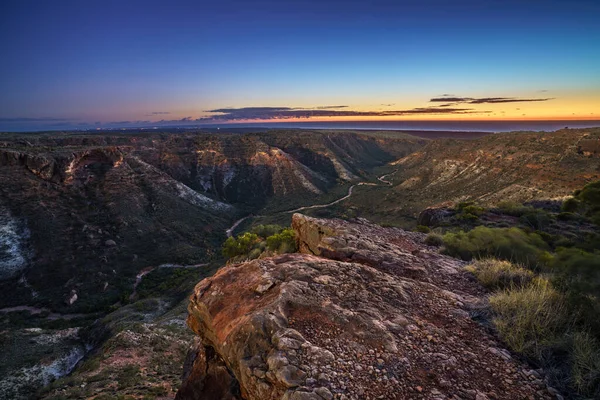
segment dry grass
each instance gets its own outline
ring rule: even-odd
[[[565,389],[567,385],[582,395],[600,399],[600,344],[596,338],[582,327],[577,307],[568,301],[567,295],[556,290],[548,279],[534,274],[530,271],[512,263],[493,259],[477,260],[467,267],[483,285],[495,289],[489,300],[494,315],[493,323],[501,337],[510,349],[532,358],[545,367],[559,371],[554,383]]]
[[[489,300],[495,315],[493,322],[504,341],[515,351],[537,358],[540,358],[544,350],[559,342],[564,334],[570,331],[573,319],[565,298],[552,287],[548,281],[542,278],[535,278],[529,286],[500,291],[492,295]]]
[[[600,345],[588,332],[578,332],[573,335],[572,362],[572,379],[574,387],[581,393],[585,393],[596,398],[600,397]]]
[[[520,266],[507,261],[503,261],[491,258],[477,260],[465,268],[470,272],[474,274],[481,284],[490,289],[498,289],[519,288],[527,286],[533,280],[534,276],[533,272]]]

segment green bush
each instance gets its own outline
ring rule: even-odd
[[[456,209],[459,213],[456,217],[459,221],[468,222],[473,222],[478,220],[480,215],[482,215],[486,210],[482,207],[477,206],[472,202],[462,202],[457,205]]]
[[[226,240],[223,246],[222,252],[225,257],[229,258],[233,258],[239,256],[248,254],[256,244],[260,242],[258,235],[254,233],[247,232],[235,237],[237,238],[230,237]]]
[[[248,259],[252,260],[255,259],[259,258],[263,251],[259,248],[255,248],[251,250],[248,255]]]
[[[270,236],[266,239],[267,243],[267,249],[274,252],[279,253],[287,253],[296,252],[297,248],[295,234],[294,230],[290,228],[286,228],[280,233]]]
[[[577,211],[579,207],[579,201],[575,198],[569,198],[562,203],[561,207],[561,211],[562,211],[566,213],[572,213]]]
[[[537,267],[547,262],[547,251],[549,247],[540,236],[534,233],[527,233],[518,228],[491,228],[479,226],[468,232],[446,233],[443,237],[445,252],[450,255],[461,258],[468,261],[474,258],[480,258],[493,257],[518,263],[531,267]]]
[[[431,229],[427,226],[421,225],[417,225],[416,229],[414,229],[418,232],[425,233],[430,233],[431,231]]]
[[[485,208],[474,205],[469,205],[462,208],[462,212],[465,214],[469,214],[477,216],[479,216],[485,212]]]
[[[479,219],[480,218],[476,215],[468,213],[462,213],[458,215],[457,218],[462,221],[471,222],[475,221]]]
[[[584,295],[597,297],[600,292],[600,254],[596,253],[592,253],[576,248],[557,248],[556,255],[551,263],[551,267],[559,284],[557,285],[567,291]]]
[[[443,245],[444,243],[443,237],[441,235],[434,233],[430,233],[425,239],[425,244],[432,246],[439,247]]]
[[[595,181],[595,182],[588,184],[577,194],[576,193],[576,198],[584,203],[588,207],[594,207],[592,208],[600,207],[600,181]]]
[[[525,206],[519,203],[509,201],[500,202],[497,206],[497,209],[501,212],[508,215],[519,217],[526,212],[534,209],[531,207]]]
[[[465,202],[460,202],[456,205],[456,209],[457,211],[461,211],[465,209],[467,207],[475,205],[473,201],[467,201]]]
[[[284,227],[275,224],[261,225],[263,224],[255,226],[249,232],[253,233],[262,238],[266,238],[273,235],[277,234],[284,230]]]
[[[297,248],[295,236],[295,232],[290,228],[283,228],[277,225],[260,225],[254,228],[250,231],[237,236],[228,238],[223,245],[222,253],[226,258],[240,261],[244,259],[254,259],[258,258],[266,251],[277,254],[296,252]],[[271,234],[268,236],[259,236],[263,234]]]
[[[466,268],[468,271],[473,273],[482,285],[488,288],[495,289],[502,289],[524,287],[528,285],[533,279],[534,275],[532,271],[507,261],[490,258],[485,259],[477,260]]]
[[[538,230],[543,229],[549,225],[552,221],[551,217],[543,210],[537,209],[533,209],[523,213],[519,218],[519,221],[525,225],[533,229]]]
[[[600,181],[596,181],[585,186],[582,190],[575,194],[575,198],[579,201],[579,205],[578,209],[581,211],[595,223],[595,224],[600,225]]]

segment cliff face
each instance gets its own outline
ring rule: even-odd
[[[178,399],[345,399],[354,398],[493,399],[552,398],[545,386],[528,367],[515,360],[481,325],[472,319],[480,309],[480,288],[462,269],[459,261],[439,254],[423,243],[424,235],[393,228],[383,228],[361,220],[353,223],[337,220],[322,220],[294,214],[293,222],[302,254],[283,255],[224,267],[197,285],[190,300],[188,325],[201,338],[189,362],[184,383],[178,394]]]

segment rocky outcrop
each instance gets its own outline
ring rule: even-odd
[[[215,275],[200,282],[196,287],[190,301],[188,324],[200,339],[201,344],[195,348],[188,364],[192,366],[178,395],[179,399],[375,399],[552,399],[538,373],[513,358],[484,327],[471,317],[481,315],[481,289],[462,268],[461,262],[442,255],[423,243],[424,235],[393,228],[382,228],[365,221],[322,220],[294,214],[293,225],[302,253],[282,255],[223,267]]]
[[[0,167],[20,166],[42,179],[56,183],[70,183],[74,181],[81,183],[88,181],[92,177],[104,174],[117,163],[122,161],[122,153],[118,148],[114,147],[101,148],[84,150],[78,149],[72,152],[44,152],[39,149],[31,148],[16,150],[0,150]]]
[[[427,208],[420,213],[416,222],[420,225],[433,227],[434,226],[438,226],[445,222],[449,221],[456,213],[455,209],[448,206],[440,205],[441,206],[429,207]]]

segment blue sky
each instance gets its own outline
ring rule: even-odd
[[[55,126],[87,127],[162,121],[188,123],[213,116],[231,121],[249,116],[244,110],[228,114],[208,112],[217,109],[263,108],[257,119],[297,118],[307,109],[335,105],[346,105],[343,116],[336,108],[312,118],[401,118],[591,118],[600,113],[600,1],[507,0],[449,1],[224,1],[214,2],[194,1],[54,1],[4,0],[0,9],[0,129],[36,129]],[[445,94],[468,99],[503,98],[511,102],[448,105],[444,108],[470,111],[438,111],[430,100]],[[264,107],[289,108],[291,112],[270,112]]]

